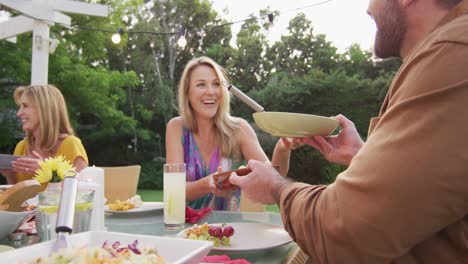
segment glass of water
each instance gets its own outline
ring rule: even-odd
[[[39,199],[36,214],[36,227],[39,235],[42,241],[46,241],[56,239],[56,232],[55,230],[61,194],[61,190],[55,190],[53,191],[47,191],[39,193],[38,197]],[[75,212],[73,226],[73,233],[89,231],[90,227],[92,210],[93,206],[94,191],[79,191],[77,194],[75,206]]]
[[[166,230],[179,230],[184,228],[185,220],[186,194],[186,163],[173,163],[171,164],[164,164],[163,184],[164,206],[164,226]]]

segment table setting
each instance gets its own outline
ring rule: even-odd
[[[54,199],[54,204],[44,203],[45,194],[37,190],[35,198],[28,200],[37,205],[36,212],[16,212],[25,215],[0,241],[0,257],[12,263],[25,262],[50,257],[57,246],[68,249],[87,248],[93,250],[107,243],[124,245],[110,250],[133,249],[136,242],[145,248],[153,248],[168,263],[276,263],[285,257],[294,243],[283,228],[279,214],[264,212],[253,213],[230,211],[218,211],[207,208],[196,210],[187,206],[184,198],[181,204],[175,204],[178,200],[173,198],[168,190],[171,186],[165,188],[165,200],[161,202],[139,202],[136,207],[120,211],[111,210],[102,196],[103,191],[98,185],[100,174],[99,168],[92,168],[82,175],[70,174],[64,179],[77,181],[71,191],[62,189],[69,184],[62,183],[61,197]],[[188,239],[183,234],[188,228],[204,224],[215,226],[227,225],[233,228],[229,245],[215,246],[213,242],[202,239]],[[93,187],[91,199],[83,203],[83,193]],[[86,217],[75,217],[84,208],[82,204],[92,204],[92,208],[86,207]],[[184,165],[178,165],[180,171],[175,172],[185,176]],[[63,197],[64,193],[75,193],[75,196]],[[47,218],[43,214],[53,214],[55,219]],[[174,173],[174,169],[168,169],[167,173]],[[5,188],[15,190],[14,186],[8,186]],[[178,212],[180,208],[184,209],[182,213]],[[95,204],[98,200],[102,206]],[[94,175],[94,179],[86,174]],[[178,193],[181,187],[177,185]]]
[[[69,235],[69,244],[78,245],[97,246],[106,241],[118,241],[129,244],[136,240],[152,245],[156,244],[159,253],[167,259],[172,260],[168,263],[199,263],[189,260],[193,258],[206,263],[279,263],[288,253],[294,245],[282,227],[280,214],[267,212],[244,212],[216,211],[209,208],[198,210],[187,207],[184,228],[179,231],[164,230],[164,210],[155,210],[141,211],[128,214],[114,213],[105,215],[105,221],[106,231],[90,231]],[[184,230],[194,225],[205,223],[219,225],[225,223],[234,227],[235,233],[232,239],[232,247],[214,247],[212,243],[207,241],[184,239],[182,235]],[[11,252],[16,252],[7,258],[13,262],[25,253],[29,256],[33,256],[50,250],[55,241],[51,240],[41,243],[36,242]],[[174,255],[174,248],[177,248],[177,256],[184,255],[188,260],[180,261]],[[37,235],[31,234],[28,238],[37,238]],[[197,246],[196,253],[189,250]],[[169,246],[167,250],[159,245]],[[262,241],[269,244],[265,246]]]

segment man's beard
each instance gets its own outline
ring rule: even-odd
[[[389,3],[388,4],[381,17],[375,19],[377,27],[377,31],[375,39],[374,48],[375,55],[380,58],[399,57],[401,52],[402,45],[403,39],[407,30],[407,25],[406,18],[397,1],[390,0],[385,2]]]

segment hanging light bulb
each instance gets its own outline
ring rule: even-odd
[[[181,35],[178,40],[177,43],[179,47],[184,48],[186,46],[187,42],[186,37],[185,39],[185,34],[186,32],[187,31],[183,30]]]
[[[186,46],[187,42],[187,41],[183,35],[178,39],[177,43],[179,47],[184,48]]]
[[[269,13],[268,15],[268,19],[270,23],[273,23],[274,17],[273,13]]]
[[[121,35],[123,34],[123,31],[120,27],[115,34],[113,34],[111,39],[114,44],[116,44],[120,43],[121,39]]]

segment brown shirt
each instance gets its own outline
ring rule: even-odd
[[[468,0],[464,0],[418,45],[404,61],[391,86],[378,117],[372,118],[367,141],[352,161],[348,169],[339,175],[333,184],[326,186],[313,186],[301,183],[293,183],[282,191],[280,198],[281,213],[285,227],[297,243],[311,258],[314,263],[468,263],[468,41]]]

